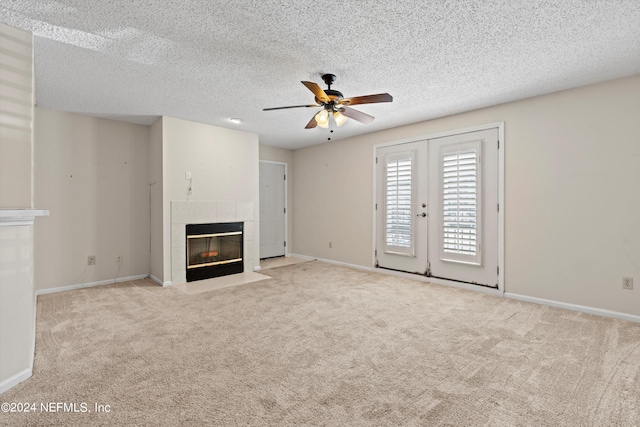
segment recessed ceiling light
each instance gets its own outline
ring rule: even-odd
[[[228,119],[231,123],[238,124],[242,123],[242,120],[239,118],[231,118],[229,119]]]

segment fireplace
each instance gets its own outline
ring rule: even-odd
[[[243,253],[243,236],[244,222],[231,222],[229,223],[192,224],[186,224],[186,279],[189,282],[244,272]]]

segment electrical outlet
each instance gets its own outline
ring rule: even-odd
[[[122,255],[118,255],[120,256],[117,256],[116,261],[118,263],[122,262]]]
[[[88,260],[87,265],[91,266],[96,265],[96,257],[95,255],[93,256],[88,256]]]
[[[633,278],[629,277],[623,277],[623,289],[633,290]]]

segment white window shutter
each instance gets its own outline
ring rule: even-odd
[[[413,256],[415,251],[414,246],[413,202],[415,193],[415,151],[388,154],[385,159],[385,243],[385,252]]]
[[[442,206],[440,230],[441,234],[441,260],[446,261],[462,262],[478,265],[482,265],[482,223],[481,218],[482,194],[481,179],[482,175],[481,166],[481,157],[482,141],[475,141],[462,144],[457,144],[443,147],[441,151],[441,196]]]

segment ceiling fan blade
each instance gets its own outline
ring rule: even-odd
[[[285,109],[295,108],[310,107],[320,107],[320,105],[314,104],[310,105],[302,105],[290,106],[278,107],[268,108],[264,108],[263,111],[267,111]]]
[[[302,82],[307,88],[313,92],[318,101],[323,102],[321,103],[326,103],[330,102],[330,98],[328,96],[320,86],[313,82],[306,81],[302,81]]]
[[[372,122],[375,118],[375,117],[354,109],[347,107],[343,106],[338,109],[339,113],[340,112],[345,116],[360,122],[364,124],[368,124]]]
[[[377,94],[348,98],[342,99],[339,104],[346,105],[352,105],[373,103],[392,102],[394,98],[390,94],[386,93]]]
[[[312,118],[305,127],[305,129],[309,129],[314,128],[318,125],[317,124],[315,117],[315,113],[314,116]]]

